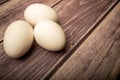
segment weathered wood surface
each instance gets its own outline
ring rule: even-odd
[[[0,11],[0,79],[12,80],[21,79],[43,79],[47,77],[54,71],[61,61],[63,62],[67,55],[71,55],[73,50],[77,48],[77,46],[76,48],[77,43],[82,42],[82,40],[89,31],[91,31],[94,26],[95,25],[101,21],[102,19],[109,11],[115,4],[119,0],[98,0],[100,1],[94,0],[28,0],[13,0],[9,1],[5,4],[0,5],[1,10]],[[23,12],[26,6],[27,6],[32,3],[36,3],[34,2],[39,2],[47,4],[53,7],[58,13],[59,18],[58,23],[61,25],[65,32],[67,37],[67,45],[65,49],[59,52],[51,52],[47,51],[40,47],[34,42],[32,47],[26,55],[19,59],[13,59],[7,56],[4,51],[3,46],[3,40],[4,32],[8,25],[12,22],[18,19],[23,19]],[[10,5],[11,3],[11,7]]]
[[[120,71],[120,2],[107,16],[93,32],[85,41],[75,52],[62,66],[52,77],[50,80],[115,80],[118,75],[119,75]]]

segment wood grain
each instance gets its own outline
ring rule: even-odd
[[[64,0],[62,1],[58,4],[53,0],[43,0],[39,1],[50,5],[54,5],[54,9],[58,12],[59,19],[58,23],[61,25],[65,32],[67,37],[67,44],[65,49],[59,52],[51,52],[47,51],[40,47],[34,42],[33,45],[26,55],[19,59],[13,59],[7,56],[3,50],[2,41],[4,34],[4,32],[8,25],[13,21],[19,19],[23,19],[23,12],[26,6],[39,0],[36,0],[32,1],[32,0],[28,3],[27,4],[27,0],[25,0],[19,5],[15,5],[19,7],[11,8],[9,9],[11,10],[6,11],[7,9],[6,7],[4,14],[0,14],[3,16],[0,16],[0,37],[1,41],[0,48],[0,78],[3,79],[7,80],[26,79],[31,79],[35,80],[39,79],[43,79],[51,73],[60,62],[64,59],[66,55],[70,55],[70,52],[74,49],[76,44],[81,40],[79,39],[84,37],[82,36],[89,30],[90,30],[92,25],[94,25],[99,18],[103,17],[103,14],[108,12],[107,11],[116,3],[117,3],[117,0],[98,0],[100,1],[92,0],[81,0],[83,1],[75,0]],[[55,2],[55,6],[54,3],[54,1]],[[9,12],[9,13],[6,12],[10,11]],[[11,4],[14,5],[16,4]]]
[[[115,80],[118,75],[120,72],[120,4],[119,2],[109,15],[107,15],[107,16],[87,39],[75,52],[62,66],[52,77],[50,80]]]
[[[22,8],[24,8],[33,3],[42,3],[52,6],[57,2],[57,3],[63,0],[51,0],[53,1],[49,0],[22,0],[24,1],[18,0],[1,0],[0,2],[2,3],[7,1],[7,3],[5,4],[0,5],[1,10],[0,11],[0,17],[4,17],[5,16],[10,15],[10,13],[12,13],[19,8],[25,10]],[[54,3],[54,4],[53,5],[53,3]],[[21,8],[21,6],[22,6],[22,7]]]
[[[79,15],[77,14],[77,16],[74,12],[75,16],[73,17],[72,15],[72,19],[64,24],[62,27],[63,27],[63,30],[64,28],[67,34],[68,32],[68,35],[67,35],[69,39],[67,42],[69,42],[69,43],[72,48],[69,51],[68,49],[64,55],[62,55],[62,56],[56,63],[46,74],[47,75],[44,75],[42,79],[44,79],[48,80],[60,66],[60,65],[64,63],[66,59],[72,55],[74,51],[78,48],[79,45],[81,45],[85,38],[89,36],[85,36],[92,32],[99,23],[112,8],[116,3],[116,2],[114,3],[110,6],[109,7],[104,13],[100,14],[101,15],[99,17],[95,16],[95,15],[100,15],[98,14],[96,13],[100,11],[101,13],[101,9],[97,11],[96,12],[97,8],[98,8],[99,8],[101,7],[97,5],[102,3],[105,1],[101,1],[97,4],[97,3],[94,2],[96,1],[93,1],[89,3],[93,3],[96,5],[93,5],[90,9],[90,6],[87,10],[87,8],[85,9],[85,5],[84,7],[80,7],[80,8],[84,8],[83,12],[80,11],[76,13],[80,13]],[[101,6],[102,10],[103,8],[103,3]],[[105,4],[109,4],[107,2],[107,0]],[[75,3],[74,1],[72,5],[74,4],[75,6]],[[96,8],[94,11],[93,8],[95,8],[95,6]],[[77,5],[79,3],[77,2],[76,2]],[[96,17],[98,18],[96,19],[95,17]],[[92,19],[94,21],[91,21]],[[88,2],[83,2],[86,3]],[[67,30],[66,28],[67,25]],[[98,6],[98,7],[96,7],[96,6]],[[86,13],[86,17],[85,15]],[[88,21],[89,19],[90,21]],[[70,34],[70,38],[69,36]],[[93,22],[95,23],[92,23]]]

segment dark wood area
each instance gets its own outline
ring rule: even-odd
[[[6,2],[10,0],[0,0],[0,5],[4,4]]]
[[[0,5],[0,80],[45,80],[43,79],[49,80],[47,79],[54,80],[116,80],[120,72],[120,4],[119,0],[10,0]],[[51,52],[44,49],[39,46],[38,45],[34,40],[34,42],[31,48],[27,53],[27,54],[22,57],[18,59],[13,59],[7,56],[4,51],[3,46],[3,41],[4,33],[9,24],[14,21],[19,19],[23,19],[24,21],[23,14],[23,13],[25,9],[28,5],[34,3],[43,3],[49,5],[53,8],[55,9],[58,14],[59,18],[58,22],[64,30],[65,33],[67,38],[67,43],[66,48],[58,52]]]

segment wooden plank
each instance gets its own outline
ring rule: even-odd
[[[67,45],[65,49],[59,52],[51,52],[47,51],[40,47],[34,42],[32,47],[28,53],[26,55],[19,59],[12,59],[7,56],[3,49],[2,42],[1,40],[0,55],[0,75],[1,73],[0,78],[7,79],[38,79],[46,77],[56,66],[67,54],[68,56],[71,51],[80,40],[85,33],[89,30],[94,23],[96,23],[96,20],[100,20],[99,18],[103,17],[103,14],[108,12],[107,11],[118,1],[116,0],[101,0],[97,1],[95,0],[83,1],[81,5],[79,5],[79,0],[64,0],[64,2],[63,1],[54,7],[57,12],[58,10],[59,17],[59,21],[58,21],[62,26],[66,34],[67,38]],[[4,31],[11,22],[18,19],[23,19],[23,15],[22,13],[23,9],[19,8],[13,10],[10,12],[14,14],[10,14],[7,16],[1,17],[0,25],[1,35],[0,39],[2,39],[4,34]],[[65,1],[66,4],[64,4]],[[66,15],[71,15],[69,16]],[[70,7],[71,6],[73,7]],[[68,12],[70,13],[67,13]],[[76,33],[77,32],[79,33]]]
[[[43,3],[51,6],[54,5],[56,2],[59,2],[63,0],[57,0],[57,1],[55,0],[52,1],[51,0],[30,0],[29,2],[28,0],[23,0],[22,2],[21,0],[1,0],[0,2],[2,3],[6,1],[9,1],[5,4],[0,5],[0,7],[1,9],[0,9],[0,17],[6,16],[5,15],[7,16],[7,15],[9,15],[10,13],[13,13],[12,11],[14,11],[16,9],[17,10],[18,8],[21,8],[21,5],[24,8],[33,3]],[[54,3],[54,4],[53,3]],[[23,6],[24,6],[24,7]],[[24,9],[23,10],[24,10]]]
[[[89,36],[89,33],[91,33],[101,21],[109,12],[114,6],[118,1],[117,1],[114,3],[110,6],[109,7],[109,8],[98,17],[94,15],[97,15],[95,14],[100,15],[96,13],[102,10],[101,9],[97,11],[96,10],[98,9],[95,9],[95,11],[91,9],[87,8],[89,9],[86,8],[86,10],[84,5],[84,7],[81,7],[85,9],[81,12],[81,8],[77,13],[80,13],[80,15],[74,14],[76,15],[71,17],[73,18],[67,22],[62,26],[65,30],[68,36],[68,38],[71,38],[67,41],[70,43],[70,47],[72,47],[70,50],[67,50],[65,54],[60,57],[60,58],[50,70],[44,75],[42,79],[44,79],[48,80],[48,78],[52,76],[56,70],[60,67],[60,65],[64,63],[66,59],[72,55],[73,53],[84,40],[85,39]],[[98,4],[93,1],[90,3],[93,3],[97,5],[92,7],[92,8],[94,7],[99,8],[97,7],[101,8],[100,7],[99,5],[98,7]],[[102,9],[103,9],[103,4],[101,5]],[[103,0],[102,2],[98,3],[100,4],[103,3]],[[98,18],[96,20],[95,16],[96,17]],[[108,4],[107,2],[106,0],[106,4]],[[82,3],[86,3],[88,2],[84,2]],[[94,20],[95,19],[95,21],[90,21],[93,20]],[[77,4],[79,3],[77,2],[76,2]],[[88,12],[89,15],[87,15]],[[85,16],[86,13],[87,16]],[[69,49],[69,47],[67,48],[68,49]],[[67,30],[66,28],[67,26]],[[76,21],[78,22],[75,22]]]
[[[120,72],[120,4],[119,2],[109,15],[107,15],[107,16],[87,39],[75,52],[61,67],[51,78],[50,80],[115,80],[118,75]]]

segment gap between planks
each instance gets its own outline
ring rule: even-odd
[[[119,26],[120,22],[120,18],[119,12],[120,14],[119,6],[120,8],[120,3],[118,3],[111,12],[112,13],[109,13],[105,19],[99,24],[97,28],[83,44],[77,50],[67,61],[55,74],[52,78],[54,80],[54,79],[59,80],[61,75],[59,74],[62,74],[64,78],[62,80],[68,79],[66,80],[72,79],[74,78],[75,80],[78,79],[78,80],[82,78],[82,80],[114,80],[119,73],[120,71],[120,54],[119,56],[120,50],[119,51],[120,44],[119,46],[120,34],[119,36],[120,30]],[[64,77],[65,72],[68,68],[68,71],[66,75]],[[81,61],[80,63],[76,63],[75,64],[76,60]],[[79,69],[81,70],[77,72],[79,72],[80,73],[77,73],[74,71],[77,71]],[[83,69],[83,65],[86,66],[87,68],[84,67],[84,71]],[[74,67],[72,67],[71,68],[72,62]],[[74,76],[71,77],[72,73]],[[96,36],[99,34],[100,34],[100,36]],[[88,66],[90,67],[88,69],[87,65]],[[77,75],[79,77],[75,77]],[[88,55],[91,54],[92,56]],[[81,74],[80,72],[84,72],[82,73]],[[81,65],[82,67],[82,68],[80,67]],[[75,76],[75,73],[77,74]],[[95,40],[93,39],[96,38]],[[94,51],[97,50],[99,51]],[[84,61],[85,59],[85,63]],[[91,43],[93,44],[90,44]],[[89,51],[86,51],[87,50]],[[95,55],[97,56],[94,56]],[[93,58],[90,58],[91,57]]]
[[[100,18],[89,28],[91,29],[87,29],[89,30],[78,40],[78,43],[77,41],[73,47],[73,49],[68,52],[69,54],[70,55],[66,54],[65,53],[64,57],[61,58],[63,59],[59,59],[57,63],[40,79],[43,80],[47,80],[51,78],[49,77],[52,77],[55,73],[65,62],[78,48],[78,46],[79,48],[82,44],[90,35],[97,27],[102,21],[102,20],[106,19],[105,18],[112,10],[119,2],[119,0],[117,0],[117,1],[113,3],[111,7],[107,9],[105,13],[100,16],[102,17],[98,17]]]
[[[0,0],[0,5],[1,5],[9,1],[10,0]]]

